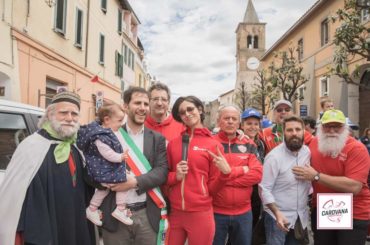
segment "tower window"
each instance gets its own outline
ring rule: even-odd
[[[258,35],[254,36],[253,43],[253,47],[254,49],[258,49],[258,36],[256,36]]]
[[[247,37],[247,48],[249,49],[253,47],[252,44],[252,37],[253,36],[249,35]]]

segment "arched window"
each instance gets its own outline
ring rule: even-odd
[[[247,48],[253,48],[252,42],[253,40],[252,41],[252,37],[253,36],[249,35],[247,37]]]
[[[254,36],[253,47],[254,49],[258,49],[258,36],[256,36],[258,35]]]

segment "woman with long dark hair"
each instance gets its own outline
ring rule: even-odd
[[[169,220],[170,225],[169,240],[169,245],[183,245],[188,238],[188,245],[211,245],[214,237],[215,229],[211,195],[216,192],[220,185],[228,176],[231,170],[229,165],[226,161],[222,154],[223,149],[219,142],[212,137],[211,133],[207,128],[203,126],[204,114],[204,107],[201,101],[197,97],[191,96],[178,98],[174,104],[172,111],[174,119],[184,124],[186,128],[182,135],[188,134],[189,138],[189,142],[188,153],[186,159],[182,159],[182,152],[183,136],[177,137],[168,144],[167,152],[168,156],[169,172],[167,183],[169,190],[169,198],[171,209]]]

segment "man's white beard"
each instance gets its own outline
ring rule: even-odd
[[[318,144],[318,148],[319,152],[320,152],[326,156],[337,157],[344,147],[348,138],[349,134],[349,130],[346,126],[343,132],[338,134],[338,133],[331,134],[323,132],[322,125],[320,125],[317,129]],[[328,135],[335,135],[335,137],[328,137]]]
[[[55,130],[60,137],[62,139],[66,139],[70,138],[76,134],[80,126],[78,122],[77,123],[73,122],[69,123],[65,122],[60,122],[55,119],[55,117],[52,117],[50,120],[51,127]],[[61,125],[65,125],[66,124],[72,125],[72,127],[64,126],[64,127]]]

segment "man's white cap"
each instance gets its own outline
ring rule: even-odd
[[[291,102],[287,100],[282,99],[282,100],[277,101],[274,106],[274,110],[280,105],[284,104],[290,107],[291,108],[293,107]]]

